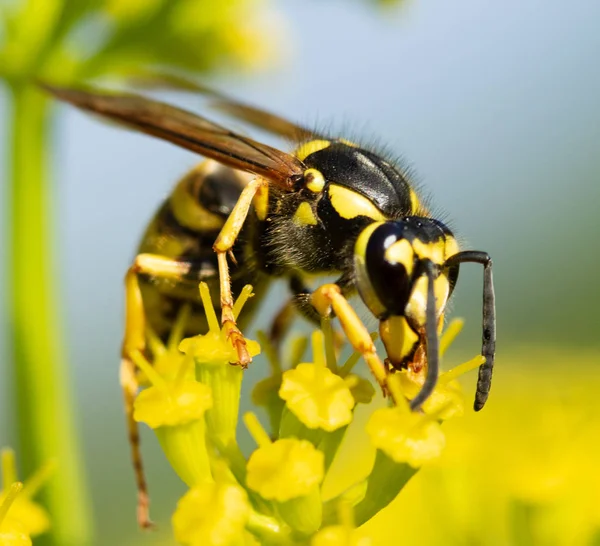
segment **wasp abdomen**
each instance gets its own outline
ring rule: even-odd
[[[189,334],[203,332],[207,329],[198,290],[198,282],[207,282],[216,310],[220,311],[218,264],[213,245],[250,176],[209,160],[200,164],[181,179],[150,223],[142,239],[138,252],[163,256],[182,263],[181,274],[175,279],[160,278],[149,275],[140,275],[140,285],[148,322],[160,336],[165,337],[169,332],[182,306],[188,302],[192,307],[192,315],[186,330]],[[232,286],[234,294],[238,294],[245,284],[251,283],[258,289],[259,280],[252,273],[246,250],[249,229],[243,231],[233,250],[237,263],[231,265]],[[252,303],[258,298],[253,298],[244,312],[245,317],[251,316]]]

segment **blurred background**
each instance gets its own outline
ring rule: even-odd
[[[460,544],[599,544],[598,475],[593,463],[600,456],[598,402],[592,392],[600,383],[600,337],[598,333],[600,238],[600,72],[598,68],[600,3],[593,1],[508,0],[504,2],[406,0],[388,5],[367,2],[274,0],[255,4],[263,51],[253,66],[218,67],[202,79],[229,94],[306,124],[324,126],[367,142],[380,142],[414,169],[418,181],[469,247],[488,251],[494,259],[498,320],[498,354],[494,389],[485,411],[448,424],[449,449],[442,464],[419,473],[402,498],[372,523],[387,532],[378,544]],[[102,124],[67,107],[55,108],[50,145],[55,232],[53,241],[72,382],[91,492],[99,545],[168,543],[170,513],[183,488],[165,462],[151,433],[143,435],[157,533],[141,537],[135,527],[133,482],[126,442],[117,372],[122,323],[122,280],[146,224],[178,178],[198,161],[196,156],[159,141]],[[478,353],[480,340],[481,270],[463,267],[451,314],[467,318],[465,330],[451,351],[447,366]],[[12,356],[5,327],[0,332],[1,401],[0,445],[16,445],[9,383],[5,381]],[[203,112],[204,102],[195,96],[167,93],[162,98]],[[265,327],[280,297],[273,291],[254,326]],[[0,87],[0,121],[9,119],[8,89]],[[248,372],[247,390],[265,371],[258,360]],[[1,193],[7,188],[7,156],[0,158]],[[340,474],[345,465],[367,464],[368,456],[341,459]],[[0,301],[7,301],[5,267],[0,268]],[[0,149],[5,151],[12,135],[2,122]],[[524,517],[530,524],[526,533],[515,531]],[[475,375],[465,381],[467,393],[474,392]],[[2,240],[8,239],[10,226],[2,221]],[[2,244],[2,263],[7,264],[10,255]],[[7,208],[6,192],[0,202]]]

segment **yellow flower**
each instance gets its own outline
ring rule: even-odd
[[[3,493],[4,497],[0,502],[0,543],[4,546],[31,546],[32,542],[26,527],[12,514],[8,514],[9,510],[13,507],[14,502],[18,495],[23,490],[23,484],[19,482],[14,482],[8,490]]]
[[[353,529],[343,525],[336,525],[327,527],[318,532],[313,538],[311,542],[311,546],[371,546],[373,543],[371,539],[359,530]]]
[[[443,373],[433,392],[427,400],[421,406],[422,410],[427,414],[436,413],[439,419],[446,420],[464,415],[465,401],[461,385],[455,380],[447,382],[442,381]],[[409,370],[402,370],[396,373],[403,393],[410,400],[414,398],[420,391],[424,382],[425,377],[422,373],[416,374]]]
[[[229,364],[238,360],[238,355],[236,350],[228,339],[226,329],[222,328],[215,311],[207,284],[202,282],[199,287],[200,294],[209,329],[206,334],[185,339],[179,344],[179,348],[194,364],[196,379],[210,388],[214,398],[217,402],[206,414],[208,433],[224,445],[234,442],[238,417],[242,382],[244,371],[241,367]],[[247,301],[252,295],[252,287],[248,284],[242,290],[234,305],[233,313],[236,318]],[[257,342],[246,339],[246,347],[249,353],[253,357],[260,353],[260,347]]]
[[[472,359],[440,375],[436,386],[430,397],[423,403],[422,408],[426,414],[435,415],[435,419],[447,420],[451,418],[464,415],[465,409],[465,400],[461,386],[456,378],[480,366],[485,360],[483,356],[479,355]],[[415,373],[409,370],[403,370],[395,374],[398,379],[402,392],[409,400],[415,397],[422,388],[425,378],[425,373]]]
[[[407,409],[399,407],[392,408],[382,408],[374,412],[367,424],[366,429],[374,446],[381,450],[397,463],[405,462],[416,468],[439,457],[445,445],[445,438],[440,426],[437,422],[430,417],[419,413],[411,413]]]
[[[183,425],[203,418],[204,414],[212,405],[212,397],[210,388],[196,381],[182,381],[184,382],[159,385],[155,385],[146,389],[139,394],[134,403],[134,419],[139,422],[143,422],[154,429],[164,426],[172,426]]]
[[[172,519],[175,536],[178,542],[191,546],[226,546],[233,543],[237,544],[242,537],[250,514],[250,507],[246,493],[241,487],[232,484],[212,483],[192,488],[180,499]]]
[[[38,535],[47,531],[50,527],[50,520],[47,513],[42,506],[32,500],[22,493],[14,501],[10,509],[10,513],[0,530],[4,531],[4,525],[8,524],[12,521],[18,524],[14,527],[29,535]],[[6,500],[7,492],[3,491],[0,495],[0,505]],[[0,544],[5,545],[1,541]]]
[[[206,365],[223,366],[238,360],[237,350],[227,338],[226,328],[222,328],[217,318],[208,287],[203,281],[200,285],[200,293],[209,328],[207,333],[182,340],[179,346],[180,351],[193,359],[197,365]],[[234,316],[238,315],[246,302],[252,295],[252,287],[248,285],[243,289],[234,306]],[[252,358],[260,353],[260,345],[255,341],[245,338],[247,350]]]
[[[226,334],[220,331],[216,332],[210,330],[207,334],[200,336],[183,339],[179,348],[185,354],[193,357],[196,364],[203,364],[224,365],[237,361],[238,357],[236,350],[226,338]],[[260,352],[260,348],[257,342],[252,340],[246,339],[246,346],[251,357],[257,356]]]
[[[196,381],[183,379],[187,373],[186,367],[182,366],[175,380],[165,381],[145,359],[141,354],[137,353],[131,356],[153,385],[142,391],[136,398],[134,405],[134,419],[139,422],[144,422],[153,429],[171,465],[183,481],[190,487],[211,480],[210,467],[205,438],[205,414],[213,405],[212,391],[209,387]]]
[[[257,492],[266,499],[282,502],[309,494],[312,490],[322,482],[324,475],[324,455],[306,440],[282,439],[266,445],[261,446],[250,456],[247,467],[247,484],[249,488]]]
[[[284,373],[279,395],[285,401],[290,411],[309,428],[320,428],[330,432],[350,423],[352,419],[352,412],[355,402],[349,387],[349,382],[336,375],[328,369],[317,364],[302,363],[295,368]]]
[[[50,527],[50,519],[45,509],[39,504],[33,501],[32,498],[51,475],[54,471],[54,463],[46,464],[27,480],[24,489],[21,483],[17,482],[14,452],[8,448],[1,451],[2,467],[2,474],[4,489],[0,491],[0,530],[5,533],[16,533],[15,536],[26,535],[38,535],[47,531]],[[8,509],[11,509],[7,516]]]

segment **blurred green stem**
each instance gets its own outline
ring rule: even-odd
[[[11,153],[11,170],[10,223],[11,249],[8,293],[10,297],[9,317],[13,336],[15,392],[17,403],[17,422],[20,453],[24,477],[51,459],[58,461],[58,472],[44,489],[53,525],[52,538],[46,543],[83,546],[91,542],[90,512],[69,387],[59,308],[56,299],[57,286],[53,261],[52,198],[48,182],[48,137],[49,106],[47,98],[36,88],[25,83],[16,83],[12,85]]]

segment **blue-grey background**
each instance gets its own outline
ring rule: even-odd
[[[419,179],[470,246],[488,251],[494,257],[499,321],[499,369],[503,353],[520,345],[598,346],[598,303],[600,168],[600,4],[594,0],[507,0],[503,2],[407,0],[395,8],[379,9],[357,2],[288,0],[273,3],[287,24],[279,34],[280,63],[260,75],[225,73],[211,83],[233,95],[306,123],[321,123],[383,142],[416,170]],[[133,482],[126,447],[117,371],[122,321],[122,279],[146,222],[174,183],[198,158],[165,143],[103,125],[66,107],[57,112],[53,150],[57,226],[56,249],[78,411],[102,544],[130,543],[135,534]],[[458,342],[460,350],[475,354],[478,345],[482,272],[473,266],[462,271],[452,314],[467,317],[466,333]],[[145,435],[155,516],[168,531],[168,516],[181,489],[149,435]],[[200,99],[168,96],[192,108],[203,108]],[[1,444],[13,438],[0,419]],[[0,118],[7,115],[5,99],[0,94]],[[255,378],[261,374],[260,363],[251,371]],[[544,362],[530,362],[543,372]],[[269,308],[258,323],[264,327]],[[2,363],[8,357],[2,342]]]

